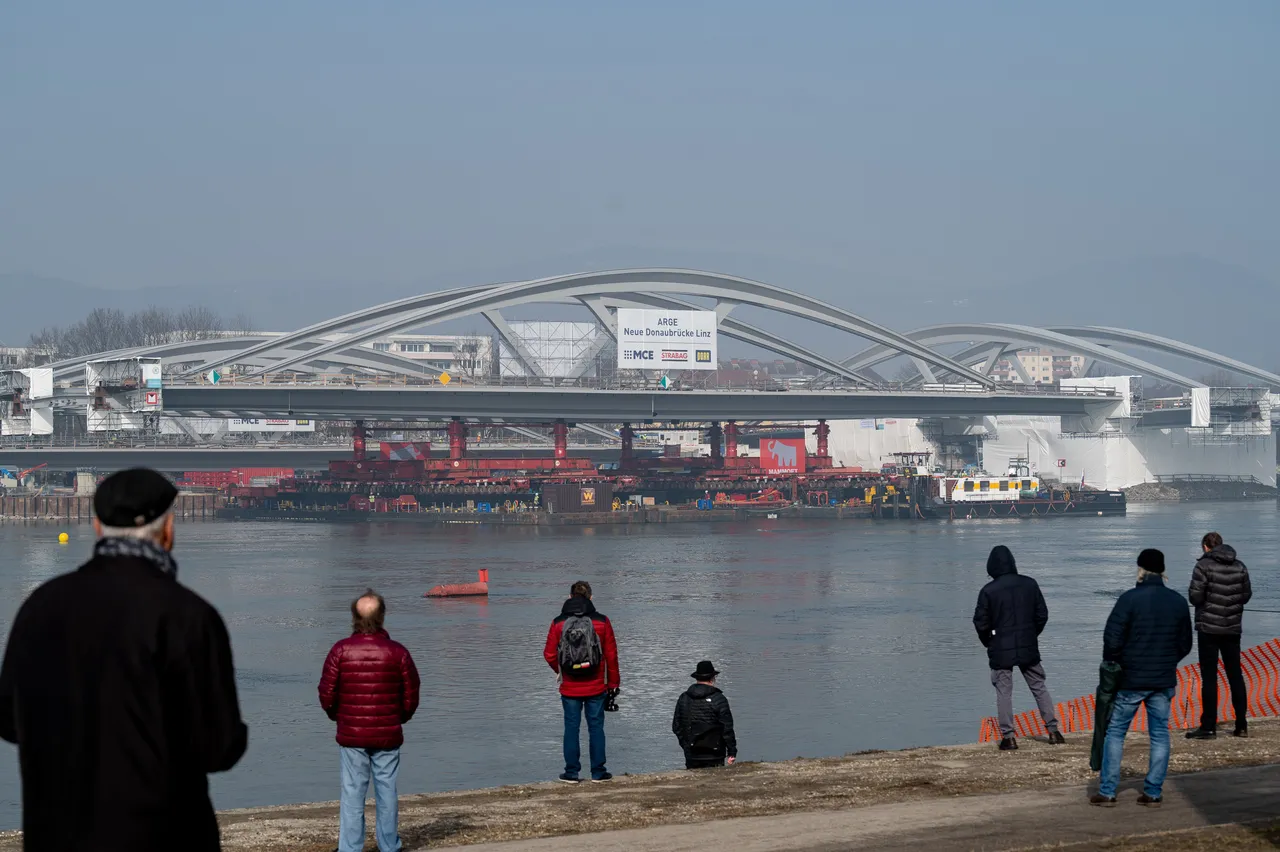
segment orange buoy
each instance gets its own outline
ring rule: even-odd
[[[423,597],[449,597],[472,596],[487,596],[489,592],[488,583],[488,569],[479,569],[478,574],[478,582],[459,584],[446,584],[435,586],[425,593]]]

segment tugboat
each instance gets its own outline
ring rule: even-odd
[[[879,489],[869,489],[868,498],[875,517],[910,519],[956,519],[1086,516],[1126,514],[1126,498],[1122,491],[1071,490],[1046,484],[1032,471],[1026,458],[1013,458],[1005,476],[992,475],[979,471],[957,475],[929,470],[930,453],[895,453],[898,462],[891,466],[895,484]]]
[[[1043,482],[1032,472],[1027,457],[1018,457],[1011,460],[1008,471],[1003,477],[981,473],[959,476],[936,476],[940,486],[932,501],[940,516],[956,519],[1015,517],[1043,517],[1126,514],[1126,498],[1122,491],[1098,491],[1057,488]]]

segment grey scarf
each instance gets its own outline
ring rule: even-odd
[[[177,565],[169,552],[153,542],[127,538],[105,538],[97,541],[94,551],[94,557],[125,557],[142,559],[151,563],[162,572],[176,577]]]

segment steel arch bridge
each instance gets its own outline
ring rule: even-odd
[[[990,390],[998,384],[991,374],[999,359],[1027,349],[1045,347],[1104,363],[1185,388],[1201,387],[1203,383],[1123,350],[1133,349],[1178,357],[1280,388],[1280,376],[1221,354],[1150,333],[1103,326],[1042,328],[1004,323],[955,323],[899,332],[835,305],[766,283],[714,272],[668,268],[638,268],[581,273],[523,281],[462,287],[379,304],[280,335],[255,335],[141,347],[54,363],[55,379],[75,381],[89,359],[160,357],[168,373],[187,378],[226,364],[244,368],[250,377],[281,371],[342,372],[423,377],[422,363],[363,345],[379,337],[470,317],[484,318],[535,380],[548,379],[520,337],[515,334],[502,311],[536,304],[569,305],[587,309],[606,333],[602,342],[616,335],[615,310],[625,307],[716,310],[720,334],[818,369],[831,382],[864,389],[884,384],[873,368],[897,357],[908,356],[918,369],[918,384],[950,380]],[[806,344],[732,316],[739,305],[794,317],[839,331],[868,345],[844,359],[830,358]],[[585,361],[569,379],[580,378],[589,365]],[[949,355],[938,347],[963,347]]]

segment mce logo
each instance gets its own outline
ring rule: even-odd
[[[651,350],[624,350],[624,360],[643,360],[650,361],[654,360],[654,352]]]
[[[695,351],[695,361],[701,363],[711,363],[711,351],[700,349]]]

